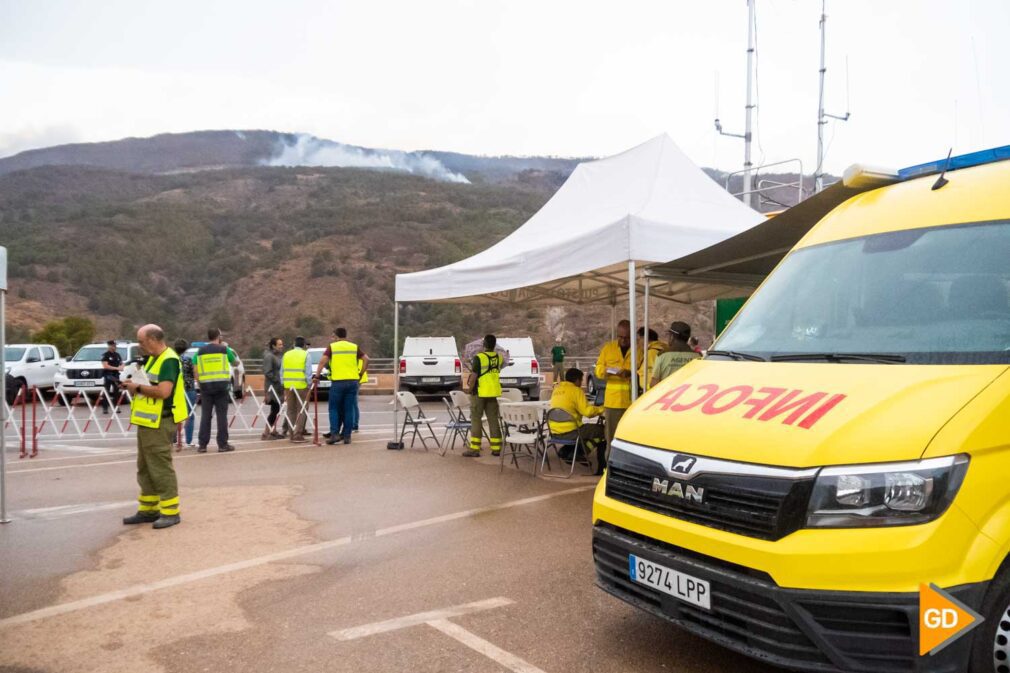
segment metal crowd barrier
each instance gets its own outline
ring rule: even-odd
[[[132,436],[133,427],[129,419],[131,395],[123,389],[114,401],[105,388],[89,393],[78,391],[69,396],[62,390],[45,391],[34,387],[21,386],[11,404],[2,399],[4,414],[3,433],[12,429],[19,441],[19,459],[38,457],[40,441],[121,438]],[[262,420],[260,428],[267,427],[269,405],[260,401],[252,387],[246,385],[242,399],[237,399],[233,390],[229,392],[230,399],[228,428],[243,434],[258,431],[257,424]],[[312,384],[295,417],[306,413],[306,432],[311,433],[313,445],[321,446],[318,418],[318,387]],[[279,433],[287,422],[287,404],[272,389],[270,393],[280,405],[278,416],[270,430]],[[181,450],[185,421],[178,423],[176,443],[177,450]],[[197,422],[195,404],[189,408],[188,417]],[[107,419],[101,412],[103,400],[109,411]]]

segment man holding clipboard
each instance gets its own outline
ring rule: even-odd
[[[618,423],[631,403],[631,379],[633,367],[631,360],[630,321],[622,320],[616,325],[616,340],[605,343],[602,347],[595,368],[595,378],[605,380],[604,415],[606,427],[607,444],[606,457],[609,458],[610,445],[614,437]],[[606,461],[601,461],[598,470],[601,474]]]

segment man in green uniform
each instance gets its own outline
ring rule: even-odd
[[[564,377],[564,361],[566,353],[566,349],[562,343],[561,338],[557,336],[556,342],[551,351],[552,356],[553,382],[556,385],[560,383]]]
[[[177,477],[172,464],[172,448],[176,433],[177,424],[188,416],[180,359],[177,353],[166,345],[164,331],[156,325],[148,324],[138,330],[138,344],[147,357],[144,368],[147,381],[139,382],[132,378],[123,385],[131,396],[131,424],[137,426],[137,478],[140,489],[138,512],[122,520],[124,524],[153,523],[153,528],[163,529],[180,523]]]
[[[471,371],[468,376],[466,389],[471,396],[471,426],[470,449],[461,455],[465,457],[479,457],[482,438],[482,418],[486,415],[488,422],[492,455],[499,456],[502,445],[502,437],[499,416],[498,398],[502,392],[499,375],[503,362],[502,354],[496,352],[496,336],[487,334],[482,341],[483,351],[475,355],[471,363]]]

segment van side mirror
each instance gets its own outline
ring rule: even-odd
[[[37,363],[41,361],[41,358],[38,356],[29,356],[26,361],[26,363]]]

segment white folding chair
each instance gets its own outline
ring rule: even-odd
[[[431,424],[437,420],[435,417],[429,417],[425,415],[419,403],[413,393],[405,391],[396,392],[397,401],[405,415],[399,438],[401,445],[409,425],[412,429],[411,448],[413,447],[416,439],[420,438],[426,451],[428,450],[425,436],[421,429],[426,427],[434,442],[438,445],[438,438]]]
[[[538,428],[540,420],[539,415],[539,410],[534,407],[523,406],[512,403],[501,403],[499,409],[503,438],[503,446],[500,456],[500,472],[503,472],[506,453],[510,456],[514,466],[519,469],[518,460],[522,458],[531,460],[531,476],[535,476],[537,463],[541,452],[544,448]]]

